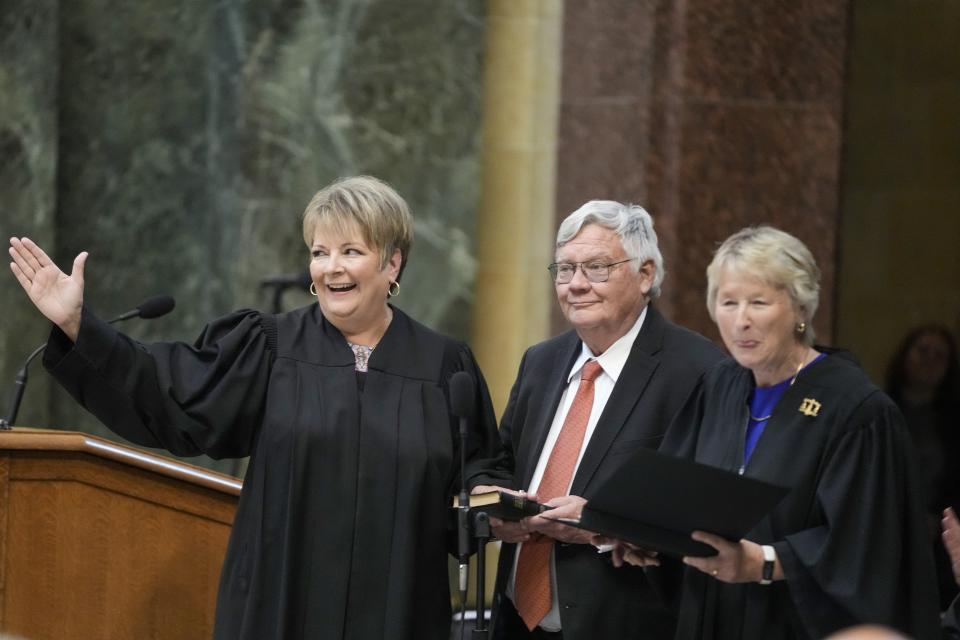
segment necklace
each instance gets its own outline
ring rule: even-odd
[[[789,388],[793,385],[797,378],[804,365],[806,358],[806,354],[801,360],[797,368],[795,373],[791,379],[788,386]],[[766,416],[758,417],[754,416],[748,409],[748,414],[751,420],[758,423],[768,421],[772,416],[772,412]]]
[[[367,345],[359,344],[347,339],[347,344],[353,352],[355,359],[355,370],[358,372],[368,372],[368,363],[374,349],[376,348],[388,329],[393,317],[392,311],[388,305],[386,324],[371,345]]]

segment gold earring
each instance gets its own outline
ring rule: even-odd
[[[804,322],[799,322],[796,327],[796,332],[799,334],[804,334],[805,332],[806,327],[806,323]]]
[[[394,297],[398,295],[400,291],[400,287],[399,282],[395,281],[390,283],[388,290],[388,297]]]
[[[309,286],[309,291],[313,296],[317,296],[317,291],[315,285],[315,283],[311,283],[310,288]]]

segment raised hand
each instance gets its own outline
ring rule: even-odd
[[[11,238],[9,252],[13,261],[10,266],[13,273],[31,300],[41,313],[63,330],[71,340],[76,340],[80,324],[84,284],[84,267],[88,254],[82,251],[74,260],[72,272],[69,276],[59,269],[42,249],[28,238]]]

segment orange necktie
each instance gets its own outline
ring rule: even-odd
[[[595,360],[590,360],[583,366],[579,388],[568,412],[546,466],[536,494],[541,503],[555,497],[566,495],[581,448],[594,401],[594,381],[603,370]],[[516,570],[514,601],[518,612],[529,630],[535,629],[551,607],[550,559],[554,544],[554,539],[534,533],[521,547]]]

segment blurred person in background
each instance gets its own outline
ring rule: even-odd
[[[941,607],[946,607],[958,592],[941,538],[939,522],[943,509],[949,506],[960,509],[960,386],[958,382],[960,367],[956,342],[948,329],[938,325],[925,325],[912,330],[902,340],[889,364],[886,381],[888,393],[904,414],[914,445],[916,466],[922,486],[925,503],[926,519],[937,568]]]

